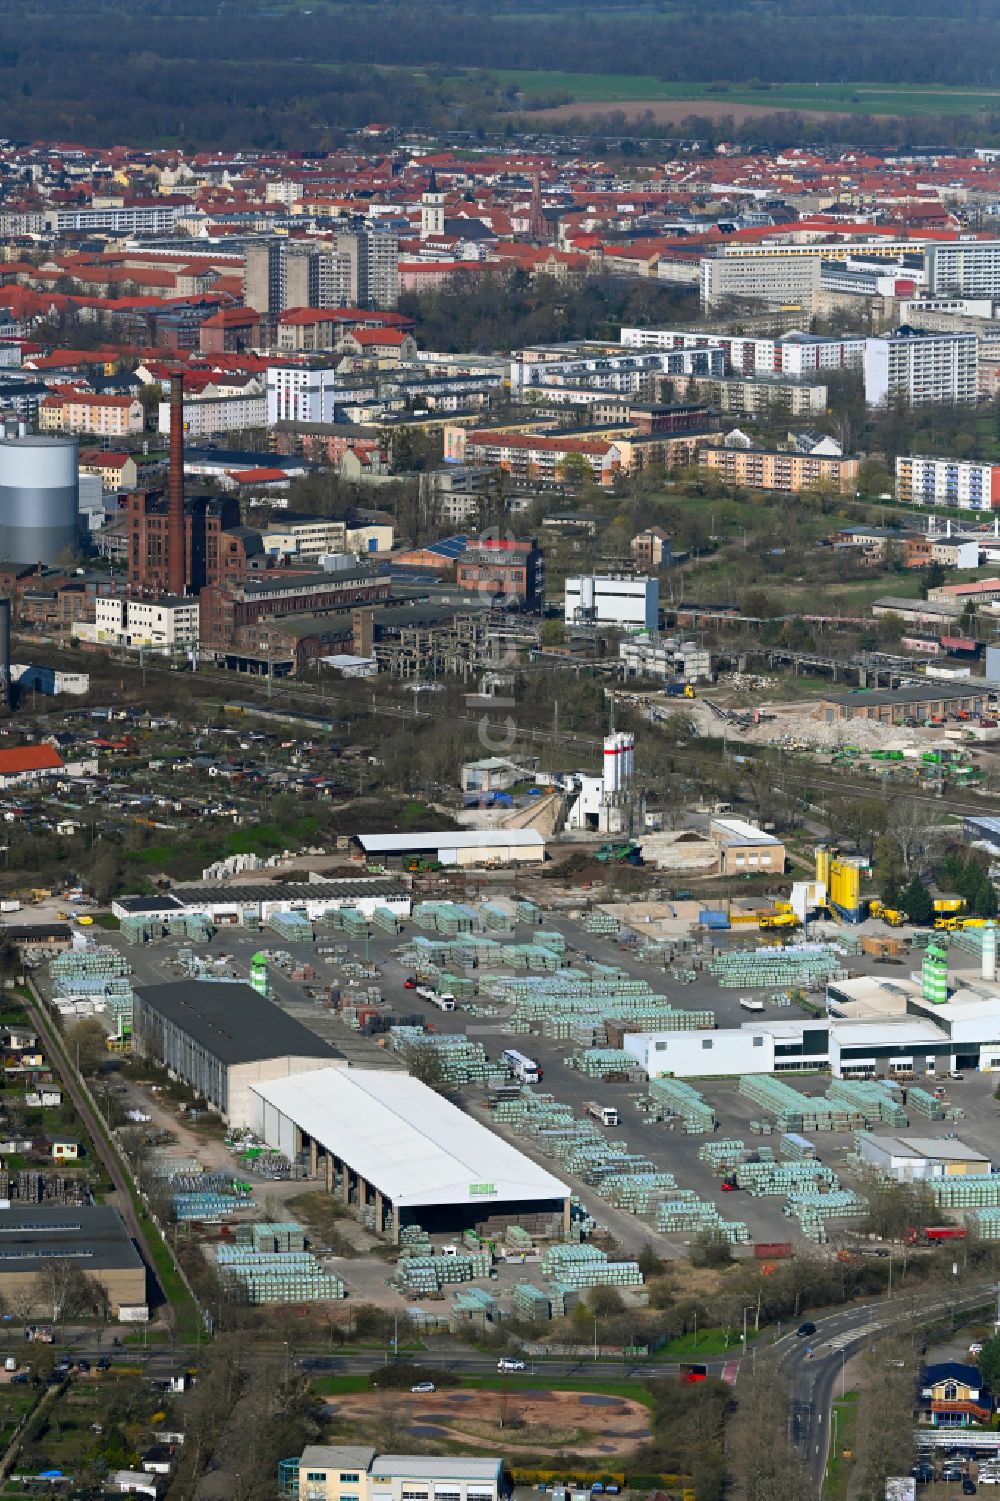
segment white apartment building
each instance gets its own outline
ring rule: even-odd
[[[206,437],[264,427],[267,422],[267,399],[263,394],[186,398],[184,406],[184,429],[188,438]],[[170,433],[170,407],[168,402],[160,402],[158,414],[158,431],[165,436]]]
[[[1000,239],[983,240],[971,239],[948,242],[933,242],[926,245],[924,252],[927,290],[930,295],[944,294],[961,297],[1000,297]]]
[[[460,1456],[384,1455],[360,1445],[310,1445],[304,1449],[295,1469],[295,1461],[284,1461],[279,1468],[279,1490],[282,1495],[296,1495],[299,1501],[499,1501],[503,1488],[502,1459]]]
[[[97,643],[146,648],[167,652],[197,648],[199,640],[199,607],[197,599],[163,596],[153,600],[136,600],[119,597],[96,599],[94,627],[80,623],[80,627],[74,626],[74,634]]]
[[[724,374],[725,356],[718,342],[704,346],[609,353],[580,354],[562,359],[546,359],[529,350],[520,353],[511,361],[510,378],[512,391],[566,387],[584,388],[589,391],[631,395],[638,394],[652,377],[662,375],[683,377],[700,376],[720,377]]]
[[[892,399],[901,399],[910,405],[975,403],[977,399],[978,339],[976,333],[932,331],[904,325],[886,335],[867,339],[864,366],[866,403],[871,406],[883,405]]]
[[[702,308],[706,310],[714,309],[728,298],[749,299],[770,303],[797,304],[810,308],[821,284],[821,263],[819,256],[774,255],[705,257],[701,261],[700,295]]]
[[[659,600],[659,581],[656,577],[614,576],[585,576],[566,579],[564,589],[564,618],[567,623],[604,623],[656,630],[658,622]]]
[[[331,367],[308,367],[290,364],[269,367],[267,371],[266,418],[268,427],[273,427],[280,421],[333,423],[334,417],[336,374]]]
[[[990,511],[1000,506],[1000,466],[994,463],[919,456],[896,456],[895,492],[897,500],[907,503],[918,503]],[[978,566],[978,558],[968,566]]]
[[[687,330],[621,327],[620,342],[625,347],[649,350],[686,350],[709,347],[721,349],[725,360],[725,373],[752,379],[756,377],[780,377],[793,380],[813,376],[818,372],[841,369],[863,370],[866,339],[862,336],[824,336],[801,331],[791,331],[780,336],[752,338]]]

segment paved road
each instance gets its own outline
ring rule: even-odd
[[[873,1339],[895,1333],[903,1337],[953,1312],[966,1312],[993,1302],[996,1284],[988,1282],[953,1298],[938,1292],[914,1298],[881,1301],[862,1306],[852,1305],[816,1322],[816,1335],[803,1339],[791,1331],[765,1353],[791,1381],[791,1395],[789,1419],[792,1440],[809,1471],[817,1495],[821,1492],[829,1451],[833,1397],[843,1388],[847,1360]]]

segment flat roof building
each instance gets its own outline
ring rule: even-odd
[[[549,1213],[560,1231],[569,1224],[570,1189],[472,1117],[411,1075],[358,1069],[343,1071],[326,1068],[294,1078],[257,1083],[250,1086],[250,1126],[270,1145],[294,1160],[308,1150],[313,1175],[325,1175],[327,1189],[361,1209],[374,1207],[376,1230],[398,1241],[401,1226],[415,1222],[430,1230],[466,1228],[494,1214]]]
[[[137,989],[133,1005],[133,1044],[136,1055],[154,1060],[196,1091],[229,1125],[249,1125],[254,1106],[249,1093],[250,1085],[322,1069],[343,1060],[340,1052],[245,983],[186,980]]]
[[[120,1317],[123,1308],[145,1310],[147,1306],[146,1269],[118,1212],[108,1205],[66,1207],[34,1204],[4,1209],[0,1243],[0,1296],[7,1305],[33,1288],[39,1273],[52,1266],[54,1260],[66,1261],[99,1283],[107,1294],[114,1317]],[[37,1313],[43,1318],[51,1317],[53,1312],[40,1306]]]
[[[462,1501],[498,1501],[504,1490],[502,1460],[498,1457],[437,1456],[396,1454],[379,1455],[375,1449],[357,1445],[308,1445],[299,1459],[282,1461],[279,1467],[279,1490],[282,1497],[296,1497],[298,1501],[405,1501]]]
[[[909,717],[918,720],[943,718],[960,710],[977,717],[985,712],[988,700],[988,690],[984,687],[966,685],[962,687],[949,688],[928,684],[924,686],[902,687],[890,690],[870,690],[824,697],[815,716],[829,723],[855,719],[869,719],[885,724],[899,724]]]
[[[500,829],[499,830],[445,831],[437,833],[363,834],[356,836],[357,843],[367,856],[390,858],[430,857],[441,864],[470,867],[544,861],[545,855],[545,839],[536,829]]]

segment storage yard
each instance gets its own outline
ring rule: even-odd
[[[153,1155],[175,1218],[197,1236],[235,1300],[252,1303],[372,1301],[403,1310],[429,1328],[485,1328],[510,1315],[540,1323],[570,1312],[586,1289],[608,1285],[630,1300],[644,1298],[638,1254],[649,1243],[665,1258],[687,1257],[695,1237],[709,1230],[742,1258],[851,1246],[865,1218],[862,1141],[908,1130],[946,1145],[956,1127],[980,1170],[928,1180],[942,1217],[965,1216],[985,1238],[1000,1237],[1000,1175],[989,1171],[997,1114],[989,1073],[971,1072],[942,1088],[913,1057],[926,1034],[951,1056],[937,1019],[890,1018],[880,1025],[906,1068],[894,1079],[831,1077],[825,1067],[839,1035],[841,1066],[869,1022],[827,1019],[827,991],[879,981],[881,949],[849,927],[820,926],[809,943],[765,948],[755,928],[707,929],[689,904],[586,906],[500,888],[469,902],[446,895],[372,907],[369,919],[342,907],[285,915],[193,930],[186,910],[140,937],[124,929],[37,972],[54,1005],[103,1016],[107,1031],[128,1040],[131,994],[242,994],[300,1025],[330,1050],[335,1069],[246,1084],[247,1112],[225,1139],[205,1142],[137,1081],[128,1087],[176,1137]],[[389,1182],[375,1158],[362,1162],[370,1130],[353,1137],[365,1094],[352,1106],[337,1088],[374,1090],[364,1109],[396,1111],[400,1087],[428,1094],[435,1110],[412,1114],[406,1171]],[[723,1048],[695,1077],[655,1077],[659,1047]],[[952,935],[949,959],[962,986],[983,963],[981,929]],[[351,1246],[328,1240],[297,1207],[303,1197],[334,1205]],[[443,1111],[477,1121],[487,1153],[478,1160],[470,1131],[430,1121]],[[406,1077],[405,1068],[430,1069],[454,1105]],[[380,1241],[399,1242],[398,1258],[387,1266],[369,1253]],[[918,979],[925,954],[895,939]],[[251,1045],[238,1060],[251,1073],[259,1068]],[[737,1062],[727,1070],[724,1047],[736,1048]],[[995,1007],[980,995],[984,1018]]]

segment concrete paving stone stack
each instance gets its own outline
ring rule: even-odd
[[[670,1078],[649,1080],[649,1093],[659,1106],[680,1117],[685,1133],[692,1134],[713,1131],[716,1123],[713,1109],[696,1089],[682,1080]]]
[[[940,1121],[945,1119],[945,1106],[930,1093],[918,1087],[910,1087],[907,1092],[907,1107],[910,1111],[933,1121]]]
[[[882,1123],[897,1127],[909,1126],[909,1120],[898,1098],[879,1081],[848,1080],[838,1079],[832,1081],[825,1094],[829,1100],[842,1100],[864,1115],[866,1126]]]
[[[939,1208],[947,1210],[991,1208],[1000,1206],[1000,1173],[959,1174],[924,1180]]]

